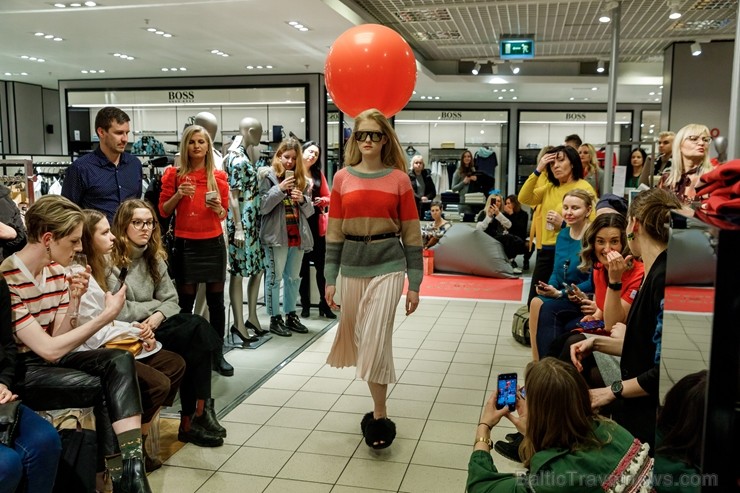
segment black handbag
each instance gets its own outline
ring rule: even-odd
[[[4,404],[0,404],[0,444],[8,447],[12,447],[16,432],[19,419],[21,400],[15,400]]]
[[[83,493],[94,493],[96,488],[97,440],[95,431],[82,428],[80,421],[74,416],[67,416],[57,427],[62,446],[62,451],[59,463],[53,493],[60,493],[76,492]],[[75,428],[67,429],[59,429],[62,423],[70,419],[75,420],[76,424]]]

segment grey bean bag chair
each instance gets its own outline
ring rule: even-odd
[[[503,247],[499,242],[482,231],[477,230],[474,224],[455,223],[432,249],[434,253],[434,271],[456,273],[495,278],[517,278],[505,254]]]

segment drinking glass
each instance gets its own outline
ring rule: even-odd
[[[82,253],[75,253],[73,258],[67,269],[67,275],[70,283],[77,276],[86,271],[87,263],[86,255]],[[79,317],[80,299],[81,294],[76,290],[70,292],[70,304],[72,304],[72,317],[75,319]]]
[[[185,176],[183,179],[184,183],[191,185],[195,190],[196,184],[196,183],[194,179],[189,176]],[[192,207],[192,203],[195,193],[194,191],[193,194],[189,195],[190,202]],[[188,215],[190,216],[194,216],[197,214],[192,210],[191,206],[191,210]]]

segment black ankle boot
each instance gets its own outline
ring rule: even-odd
[[[278,316],[272,316],[270,320],[270,325],[269,330],[279,336],[288,337],[293,335],[285,325],[281,316],[277,315]]]
[[[199,417],[194,417],[192,422],[195,422],[211,433],[215,435],[223,438],[227,436],[227,430],[219,424],[215,411],[215,403],[213,398],[205,399],[204,413]]]
[[[304,318],[309,318],[310,316],[310,304],[304,304],[301,311],[301,317]]]
[[[144,464],[142,460],[137,458],[123,459],[123,469],[121,478],[117,481],[112,481],[114,493],[153,493],[147,480]]]
[[[286,316],[285,326],[290,330],[300,334],[308,333],[308,329],[301,323],[298,317],[295,312],[289,312]]]
[[[234,375],[234,370],[233,366],[228,363],[225,359],[221,348],[217,348],[213,354],[212,369],[218,373],[223,376],[229,377]]]
[[[336,319],[337,315],[332,312],[329,306],[326,302],[322,300],[323,301],[319,303],[319,312],[320,316],[321,316],[328,319]]]

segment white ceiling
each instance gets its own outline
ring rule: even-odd
[[[0,4],[0,79],[32,83],[55,89],[59,80],[79,79],[146,78],[169,76],[204,76],[323,72],[324,60],[333,41],[347,29],[361,22],[378,22],[398,30],[414,48],[421,66],[414,101],[429,95],[443,101],[509,101],[515,96],[519,102],[572,101],[606,102],[608,77],[593,73],[597,59],[609,59],[611,27],[596,20],[605,2],[594,0],[502,0],[490,1],[430,0],[102,0],[97,7],[55,8],[53,0],[3,0]],[[678,21],[667,20],[668,8],[664,0],[623,0],[618,101],[634,103],[656,102],[660,97],[663,51],[670,43],[734,39],[737,0],[678,0],[685,15]],[[513,76],[506,65],[498,66],[498,75],[471,75],[462,60],[498,61],[498,40],[502,33],[535,35],[537,60],[521,64],[521,74]],[[297,19],[311,30],[302,33],[286,23]],[[170,39],[145,31],[152,26],[173,35]],[[39,32],[64,38],[58,43],[34,35]],[[114,52],[134,56],[133,62],[114,57]],[[273,69],[246,69],[250,65],[273,65]],[[186,72],[162,72],[162,68],[187,68]],[[82,70],[106,70],[103,74],[82,74]],[[25,56],[45,59],[43,63],[20,58]],[[220,50],[230,57],[213,55],[210,50]]]

